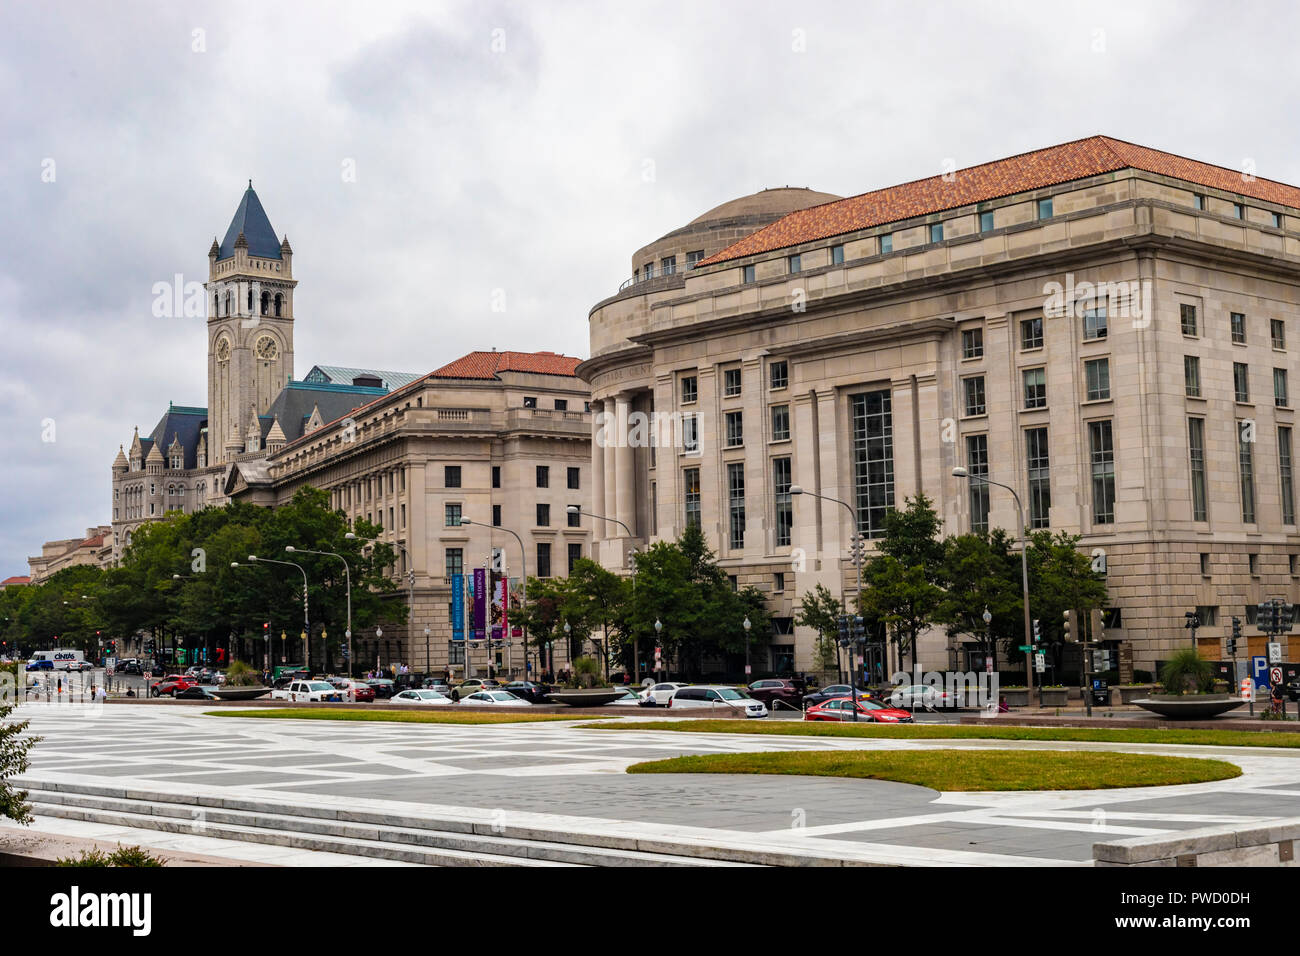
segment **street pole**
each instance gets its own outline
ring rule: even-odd
[[[527,551],[521,536],[511,529],[503,526],[489,525],[489,528],[502,531],[515,537],[521,548],[521,571],[523,578],[523,589],[521,607],[525,622],[521,627],[521,634],[523,639],[526,679],[528,658],[527,644],[528,638],[526,625],[527,617]],[[505,589],[503,595],[503,606],[508,609],[508,576],[505,582]],[[461,525],[469,525],[476,524],[471,519],[463,517],[459,520]],[[539,653],[538,675],[541,669]],[[509,634],[504,636],[509,642]]]
[[[254,555],[249,555],[247,560],[251,563],[262,562],[294,567],[299,570],[303,578],[303,593],[304,633],[306,637],[304,641],[305,668],[310,676],[310,634],[308,592],[308,581],[305,569],[297,563],[261,557]]]
[[[347,611],[347,625],[345,636],[347,642],[348,672],[348,679],[352,678],[352,648],[351,644],[352,632],[351,597],[350,568],[347,560],[341,555],[331,552],[318,551],[309,549],[296,549],[292,546],[286,546],[286,551],[292,553],[299,551],[308,553],[335,557],[342,561],[345,569],[345,580],[347,591],[346,601]],[[348,532],[345,537],[352,540],[356,537],[352,532]]]

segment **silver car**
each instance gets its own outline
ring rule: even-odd
[[[767,717],[769,713],[767,706],[761,702],[749,696],[745,691],[727,685],[691,685],[680,688],[671,698],[668,705],[671,710],[707,709],[716,712],[729,712],[732,716],[750,718]]]

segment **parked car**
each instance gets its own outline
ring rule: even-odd
[[[390,699],[395,695],[396,689],[392,680],[384,678],[379,678],[375,679],[371,679],[365,682],[373,689],[375,699]]]
[[[469,695],[480,691],[491,690],[500,690],[502,683],[494,679],[469,678],[452,689],[452,700],[459,700]]]
[[[1300,701],[1300,680],[1293,680],[1286,683],[1286,691],[1287,697],[1291,702]]]
[[[25,671],[43,671],[48,670],[52,671],[54,667],[53,661],[49,659],[37,659],[27,663],[25,667]]]
[[[75,660],[69,662],[67,668],[68,672],[75,672],[90,671],[94,670],[95,665],[88,661],[84,660]]]
[[[214,685],[191,685],[191,686],[178,690],[171,696],[178,700],[220,700],[211,692]]]
[[[964,705],[956,693],[946,691],[939,687],[928,685],[900,685],[891,691],[888,698],[889,703],[895,708],[914,708],[919,706],[927,710],[938,708],[957,708]]]
[[[857,701],[857,720],[867,722],[897,723],[914,722],[911,714],[905,710],[887,707],[879,702],[859,697]],[[845,697],[827,701],[809,708],[805,711],[804,720],[815,721],[853,721],[854,702],[851,698]]]
[[[668,707],[674,710],[683,709],[706,709],[717,712],[731,712],[734,716],[750,718],[767,717],[770,712],[765,704],[750,697],[744,692],[733,687],[722,685],[690,685],[679,689],[669,698]]]
[[[173,674],[150,686],[150,696],[157,698],[164,695],[174,696],[179,691],[195,686],[196,682],[183,675]]]
[[[342,693],[329,682],[321,680],[297,680],[289,684],[287,688],[272,690],[271,699],[301,702],[342,701]]]
[[[475,706],[532,706],[530,702],[503,690],[495,689],[489,689],[472,693],[462,698],[462,702]]]
[[[143,675],[143,664],[138,660],[132,659],[118,664],[118,672],[124,675],[134,675],[139,676]]]
[[[782,679],[770,678],[756,681],[749,685],[749,695],[755,699],[764,702],[772,711],[776,701],[781,701],[785,709],[800,709],[806,687],[802,679]]]
[[[150,676],[155,677],[161,677],[165,674],[165,670],[161,663],[156,662],[149,668]]]
[[[624,689],[622,695],[618,698],[610,702],[610,705],[617,706],[639,706],[644,704],[642,697],[629,689]]]
[[[513,681],[503,685],[502,689],[534,704],[542,704],[547,702],[547,694],[552,690],[549,686],[528,681]]]
[[[432,689],[408,689],[399,692],[390,699],[393,704],[404,704],[420,706],[433,706],[450,705],[454,702],[450,698]]]
[[[667,706],[669,701],[678,690],[689,685],[679,682],[662,682],[653,684],[641,693],[642,702],[647,706]]]
[[[449,682],[443,678],[431,677],[424,679],[421,685],[422,689],[431,689],[436,690],[446,696],[450,697],[451,686]]]
[[[805,708],[818,705],[834,699],[852,695],[853,689],[849,684],[832,684],[818,690],[803,694],[802,703]],[[857,697],[871,699],[875,697],[872,692],[859,688],[857,692]]]
[[[359,702],[373,702],[376,696],[374,688],[366,682],[344,678],[336,678],[329,681],[342,693],[344,701]]]

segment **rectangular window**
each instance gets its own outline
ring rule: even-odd
[[[990,211],[980,213],[979,218],[979,229],[981,233],[989,232],[994,229],[994,213]]]
[[[698,424],[698,417],[693,414],[682,416],[683,449],[686,454],[699,454]]]
[[[1180,305],[1180,317],[1182,334],[1186,336],[1196,337],[1198,333],[1197,311],[1195,305],[1184,303]]]
[[[1185,396],[1197,398],[1201,397],[1201,390],[1199,360],[1198,356],[1184,356]]]
[[[879,239],[880,249],[880,254],[890,254],[893,250],[893,234],[882,234]]]
[[[450,503],[445,505],[445,527],[459,527],[461,524],[462,506],[458,503],[452,504]]]
[[[1240,203],[1233,203],[1233,216],[1238,219],[1245,219],[1244,205]]]
[[[1108,358],[1085,361],[1086,395],[1086,400],[1090,401],[1107,399],[1111,398],[1110,391],[1109,362]]]
[[[743,413],[739,411],[725,412],[725,425],[726,447],[730,448],[743,446]]]
[[[457,488],[461,487],[461,466],[444,466],[444,486],[448,488]]]
[[[1285,408],[1289,406],[1287,370],[1283,368],[1275,368],[1273,371],[1275,402],[1275,407]]]
[[[774,577],[773,588],[774,592],[783,592],[785,589],[785,572],[774,572]]]
[[[549,487],[549,466],[536,466],[536,487],[541,488],[545,488]]]
[[[1278,463],[1281,492],[1282,523],[1290,525],[1295,525],[1295,503],[1292,455],[1292,429],[1288,427],[1278,427]],[[1294,554],[1293,556],[1292,573],[1294,573]]]
[[[575,528],[581,527],[581,506],[579,504],[573,506],[579,510],[573,511],[569,511],[566,507],[567,526]]]
[[[1049,527],[1051,502],[1050,481],[1050,466],[1047,427],[1027,429],[1025,433],[1028,475],[1029,519],[1030,527],[1036,529]]]
[[[497,489],[501,487],[501,466],[492,466],[491,474],[492,488]]]
[[[842,244],[838,244],[831,247],[831,264],[834,265],[843,264],[844,260],[844,247]]]
[[[687,269],[691,269],[700,261],[704,258],[704,254],[703,250],[698,250],[694,251],[686,252],[686,263]]]
[[[797,254],[788,257],[787,262],[789,274],[798,274],[801,270],[801,255]]]
[[[974,376],[963,379],[964,413],[967,417],[986,414],[985,383],[984,376]]]
[[[1021,350],[1031,350],[1043,348],[1043,321],[1042,317],[1020,320]]]
[[[569,543],[567,546],[567,574],[572,575],[577,561],[582,558],[582,547],[581,543]]]
[[[445,566],[445,574],[448,579],[457,574],[462,574],[464,569],[463,560],[463,548],[446,548],[444,562]]]
[[[684,496],[686,525],[699,527],[701,523],[701,499],[700,470],[696,468],[684,469]]]
[[[789,405],[779,405],[771,407],[772,441],[784,441],[790,439]]]
[[[492,522],[493,526],[500,527],[502,524],[502,506],[498,504],[494,504],[492,507]]]
[[[989,508],[989,486],[986,480],[968,480],[969,489],[971,532],[984,533],[988,531]],[[973,479],[988,478],[988,436],[983,434],[966,436],[967,469]]]
[[[1248,366],[1244,363],[1239,363],[1233,362],[1233,369],[1235,400],[1240,403],[1249,403],[1248,373]]]
[[[537,401],[538,403],[537,397],[533,396],[525,396],[523,399],[523,407],[527,409],[536,409],[538,406]]]
[[[727,464],[729,512],[729,548],[739,549],[744,547],[745,516],[745,496],[744,465],[740,463]]]
[[[568,407],[567,400],[561,399],[554,399],[554,406],[555,410],[563,411],[567,411]]]
[[[1277,212],[1270,212],[1271,221],[1271,225],[1275,228],[1281,229],[1283,226],[1283,222],[1282,215]]]
[[[1024,403],[1025,409],[1034,409],[1046,407],[1047,402],[1045,380],[1045,368],[1026,369],[1022,372]]]
[[[1188,418],[1189,456],[1192,503],[1192,520],[1202,522],[1207,520],[1207,510],[1204,431],[1204,420],[1200,418]]]
[[[1087,309],[1083,312],[1084,332],[1084,339],[1089,341],[1104,339],[1108,335],[1107,308],[1104,304],[1098,307]]]
[[[944,235],[944,223],[934,223],[929,226],[929,242],[934,243],[943,241]]]
[[[1231,339],[1234,344],[1246,344],[1246,324],[1244,314],[1233,312],[1230,315],[1230,323]]]
[[[682,404],[691,404],[697,401],[698,397],[698,380],[697,376],[684,376],[681,380],[681,400]]]
[[[1045,220],[1053,217],[1053,198],[1047,198],[1038,200],[1037,205],[1037,218],[1040,220]]]
[[[792,538],[793,512],[792,497],[789,490],[792,484],[791,458],[773,458],[773,484],[775,499],[775,546],[790,546]]]
[[[883,532],[886,513],[894,504],[894,482],[892,436],[892,399],[889,389],[850,396],[854,494],[860,533],[870,538],[879,537]]]
[[[1249,422],[1238,421],[1239,470],[1242,518],[1243,523],[1256,523],[1253,458],[1253,427]]]
[[[785,360],[771,362],[769,366],[769,373],[770,387],[773,391],[788,388],[788,364]]]
[[[536,525],[540,527],[546,527],[550,525],[550,505],[545,503],[539,503],[535,505],[536,513]]]
[[[572,466],[567,468],[567,488],[571,490],[578,490],[580,487],[580,467],[574,467]]]
[[[1285,350],[1286,346],[1285,328],[1285,324],[1284,320],[1276,319],[1270,319],[1270,327],[1272,347],[1277,350]]]
[[[674,275],[676,271],[676,256],[664,257],[661,261],[661,275]]]
[[[742,282],[745,284],[751,284],[755,282],[756,278],[756,271],[754,265],[747,265],[742,268]]]
[[[1088,422],[1092,490],[1093,522],[1097,524],[1109,524],[1115,521],[1115,474],[1112,424],[1110,420]]]
[[[741,395],[742,388],[741,377],[741,369],[737,368],[724,370],[724,397],[735,397]]]
[[[1205,208],[1205,197],[1201,194],[1193,194],[1192,201],[1193,209],[1202,210]]]
[[[540,578],[547,578],[551,576],[551,543],[538,543],[536,548],[537,552],[537,568],[536,575]]]
[[[964,329],[961,334],[962,348],[962,359],[973,359],[983,357],[984,353],[983,332],[982,328]]]

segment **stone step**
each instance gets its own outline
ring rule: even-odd
[[[325,809],[276,803],[271,801],[186,798],[173,794],[136,794],[116,788],[60,784],[58,790],[26,779],[30,801],[36,814],[184,833],[238,839],[436,865],[714,866],[747,864],[743,861],[722,861],[700,856],[585,844],[553,839],[565,835],[548,831],[531,831],[526,838],[504,832],[485,833],[461,820],[452,821],[364,814],[374,820],[341,819],[336,815],[315,815],[304,811]],[[453,830],[438,827],[449,822]]]

